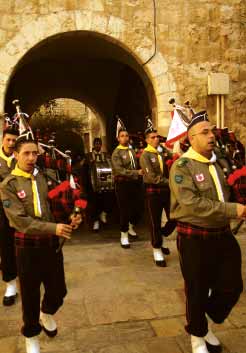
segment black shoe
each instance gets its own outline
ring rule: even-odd
[[[157,261],[154,260],[156,265],[156,266],[161,267],[167,267],[166,261],[165,260]]]
[[[128,233],[129,240],[134,241],[135,241],[139,239],[139,236],[138,235],[134,236]]]
[[[207,348],[210,353],[221,353],[222,351],[222,346],[220,345],[212,345],[206,341],[205,340]]]
[[[3,305],[6,306],[11,306],[15,304],[17,296],[18,296],[17,292],[15,295],[9,296],[8,297],[6,296],[3,297]]]
[[[130,244],[125,245],[121,244],[121,247],[124,249],[129,249],[130,248]]]
[[[161,249],[164,255],[170,255],[170,252],[169,248],[163,247],[161,247]]]
[[[41,325],[43,330],[48,337],[52,338],[56,336],[58,332],[58,330],[56,329],[52,331],[47,330],[43,325]]]

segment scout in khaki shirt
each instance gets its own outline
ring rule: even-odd
[[[168,179],[168,170],[165,161],[165,157],[163,153],[158,151],[159,139],[157,131],[154,129],[151,121],[149,121],[147,130],[145,132],[147,146],[144,150],[140,158],[140,164],[143,171],[144,172],[143,179],[145,187],[145,194],[150,226],[151,236],[151,242],[153,249],[154,260],[157,266],[166,267],[166,263],[164,255],[169,255],[170,253],[169,249],[164,247],[164,238],[172,233],[176,226],[176,222],[170,220],[169,216],[170,212],[170,193]],[[161,227],[162,210],[164,209],[168,220],[164,228]]]
[[[192,353],[220,352],[222,349],[219,341],[212,332],[208,322],[222,323],[228,316],[231,310],[238,300],[243,288],[241,272],[241,252],[239,246],[230,229],[230,219],[244,217],[246,216],[246,210],[244,205],[229,202],[230,198],[230,190],[227,184],[214,152],[215,142],[214,128],[208,120],[207,113],[203,111],[195,114],[188,128],[188,135],[191,147],[171,168],[170,177],[171,199],[171,217],[177,221],[177,243],[180,259],[181,270],[185,281],[187,320],[186,330],[191,336]]]
[[[133,227],[136,225],[140,217],[142,208],[140,204],[141,196],[141,182],[142,170],[138,168],[138,163],[134,151],[129,148],[129,136],[124,126],[121,126],[117,132],[117,137],[119,144],[113,152],[112,157],[112,169],[115,185],[115,191],[120,213],[121,247],[125,249],[130,248],[129,235],[133,240],[137,238],[137,235]]]
[[[16,280],[17,274],[15,253],[14,242],[14,229],[10,227],[7,217],[6,218],[1,202],[0,209],[0,250],[1,262],[2,278],[6,285],[6,290],[3,299],[3,305],[8,306],[12,305],[16,302],[17,292]],[[14,126],[9,126],[4,129],[3,134],[2,146],[0,148],[0,182],[2,182],[11,172],[14,168],[16,162],[14,156],[14,148],[15,142],[19,134],[18,129]]]
[[[20,285],[23,315],[23,322],[22,333],[26,338],[26,353],[40,353],[38,337],[42,329],[50,337],[57,335],[57,327],[53,317],[56,312],[63,303],[63,299],[66,294],[66,288],[63,264],[63,256],[61,251],[56,251],[59,245],[58,241],[58,237],[62,237],[69,238],[73,228],[76,227],[81,220],[74,218],[70,225],[64,224],[56,224],[51,213],[48,200],[48,193],[47,180],[39,171],[35,166],[37,160],[38,150],[37,143],[33,140],[32,132],[28,132],[17,139],[15,147],[15,157],[17,161],[15,168],[7,178],[1,183],[1,197],[4,209],[10,224],[15,230],[15,242],[17,269]],[[45,291],[40,310],[40,289],[41,283],[44,285]]]

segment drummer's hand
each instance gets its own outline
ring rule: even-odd
[[[138,175],[143,176],[144,175],[144,171],[141,169],[138,170]]]
[[[67,239],[71,239],[71,236],[70,238],[73,229],[71,225],[63,224],[57,224],[56,227],[56,236],[61,237],[63,237]]]
[[[73,230],[77,229],[81,223],[82,221],[82,215],[80,214],[75,214],[77,215],[72,215],[71,217],[71,221],[70,225],[72,226]]]

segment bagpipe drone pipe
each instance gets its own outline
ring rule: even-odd
[[[217,146],[219,150],[220,155],[218,161],[223,169],[228,184],[231,188],[232,192],[232,197],[231,201],[237,202],[242,204],[246,204],[246,177],[245,154],[245,148],[243,144],[238,140],[233,132],[228,130],[228,127],[223,129],[217,129],[217,134],[216,138],[217,142]],[[233,234],[236,235],[244,222],[242,219],[232,230]],[[227,166],[224,164],[222,164],[222,161],[227,161]]]
[[[216,128],[216,143],[215,152],[217,156],[217,160],[223,171],[228,184],[232,189],[232,200],[246,205],[246,177],[245,154],[245,149],[242,143],[236,138],[235,133],[231,131],[227,128],[222,129]]]

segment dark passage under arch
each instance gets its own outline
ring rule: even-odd
[[[27,52],[17,65],[9,81],[5,98],[5,112],[13,113],[12,99],[19,98],[24,111],[31,115],[38,107],[48,100],[63,97],[76,99],[94,108],[99,114],[105,118],[108,145],[111,146],[114,139],[116,118],[117,114],[122,117],[129,131],[134,132],[143,130],[145,125],[144,117],[154,111],[156,106],[156,100],[151,82],[143,68],[130,53],[115,42],[110,41],[108,37],[93,32],[81,31],[75,31],[60,34],[47,38]]]

